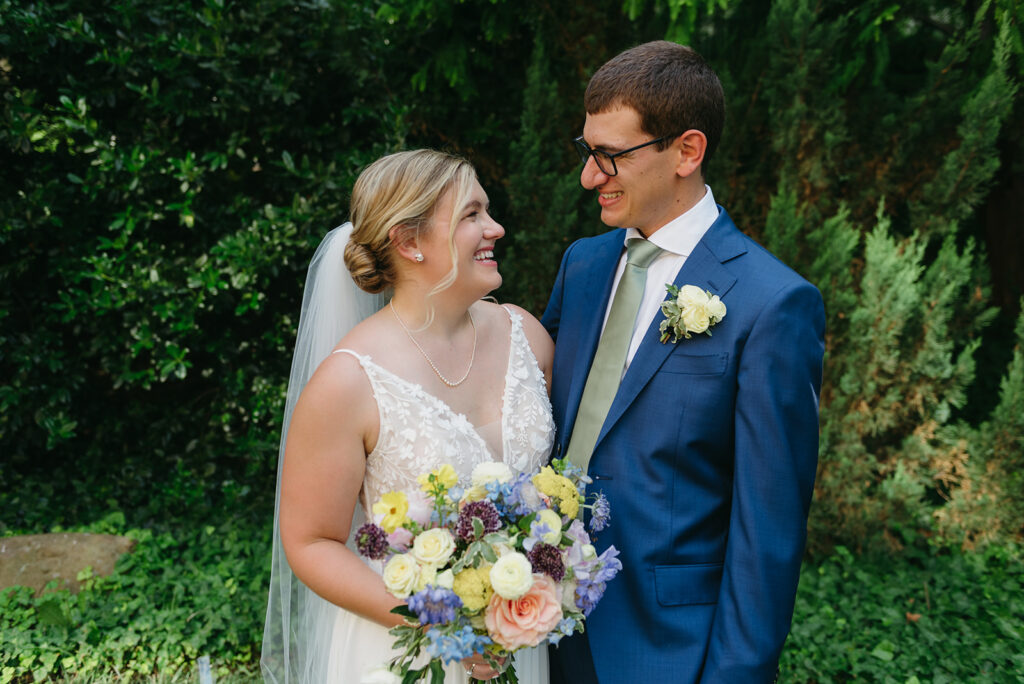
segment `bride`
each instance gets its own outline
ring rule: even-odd
[[[360,175],[353,190],[350,223],[331,232],[314,256],[307,281],[291,378],[279,469],[272,581],[261,661],[266,681],[280,683],[358,682],[366,673],[396,656],[388,630],[402,620],[389,611],[401,602],[384,590],[381,562],[366,561],[353,551],[350,538],[378,497],[388,491],[417,489],[416,476],[449,462],[465,487],[476,463],[501,459],[517,472],[537,468],[547,459],[555,432],[546,390],[553,350],[552,340],[536,320],[522,309],[480,301],[502,283],[492,249],[505,230],[488,213],[488,199],[468,161],[443,153],[419,149],[390,155],[373,163]],[[548,677],[545,647],[518,652],[514,663],[522,684],[546,684]],[[490,679],[497,675],[480,655],[446,667],[446,683]],[[392,292],[386,307],[370,293]]]

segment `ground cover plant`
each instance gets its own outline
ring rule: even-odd
[[[197,656],[209,655],[217,681],[256,681],[270,563],[268,526],[228,522],[158,534],[125,527],[123,515],[115,514],[87,529],[94,531],[126,533],[138,542],[135,551],[120,561],[112,577],[88,579],[79,595],[57,590],[35,599],[29,589],[0,590],[0,683],[45,681],[104,682],[110,681],[195,682]],[[782,681],[804,684],[851,681],[938,684],[957,682],[1010,682],[1024,676],[1024,561],[1019,548],[992,547],[984,552],[943,551],[909,554],[897,558],[856,556],[841,546],[825,559],[804,563],[792,629],[780,662]]]

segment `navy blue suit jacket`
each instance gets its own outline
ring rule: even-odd
[[[817,462],[818,406],[824,344],[824,309],[819,291],[740,231],[720,206],[719,216],[680,269],[675,285],[693,284],[720,296],[728,309],[725,318],[706,333],[672,343],[659,343],[659,311],[624,377],[599,436],[590,464],[591,492],[603,491],[611,503],[612,525],[597,536],[598,552],[612,544],[620,550],[623,568],[587,621],[587,635],[597,676],[602,683],[631,682],[651,674],[675,682],[771,682],[790,625]],[[566,252],[542,322],[556,341],[551,402],[559,432],[555,450],[565,451],[600,333],[624,237],[623,229],[574,242]],[[564,640],[553,655],[574,672],[586,656],[579,637]]]

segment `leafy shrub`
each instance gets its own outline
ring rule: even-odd
[[[123,533],[136,542],[134,550],[117,561],[114,573],[107,577],[94,577],[88,569],[78,575],[83,587],[77,595],[55,587],[37,599],[29,588],[17,587],[0,591],[0,682],[44,681],[61,677],[97,679],[114,676],[129,679],[156,676],[173,678],[194,672],[197,657],[208,654],[218,676],[245,673],[256,679],[270,567],[270,537],[267,525],[252,528],[239,525],[237,521],[201,526],[187,532],[154,534],[147,530],[123,529],[123,516],[117,514],[82,531]]]
[[[990,547],[985,553],[916,554],[913,558],[855,557],[844,547],[837,547],[833,555],[818,564],[806,564],[802,571],[792,629],[781,659],[781,681],[805,684],[846,681],[943,683],[1016,681],[1024,675],[1024,656],[1019,648],[1024,633],[1024,569],[1019,548]]]

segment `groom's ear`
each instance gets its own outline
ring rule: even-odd
[[[696,172],[700,174],[701,167],[707,147],[707,138],[701,131],[691,128],[678,137],[673,143],[679,153],[679,160],[676,170],[677,175],[686,179]]]
[[[405,224],[399,224],[389,229],[389,239],[398,254],[400,258],[416,261],[416,257],[420,252],[418,241],[418,232],[415,228]]]

